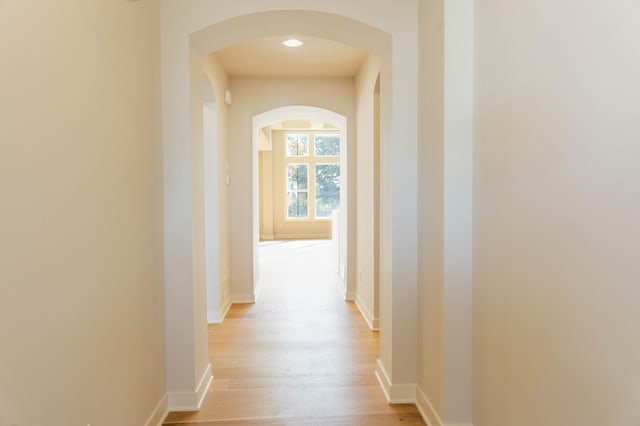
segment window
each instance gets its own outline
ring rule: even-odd
[[[326,132],[320,133],[308,132],[286,133],[284,154],[285,158],[286,188],[286,218],[292,220],[323,220],[330,219],[332,211],[340,207],[340,167],[339,163],[340,147],[340,137],[338,132]]]
[[[315,169],[315,218],[331,218],[331,212],[339,207],[340,197],[340,166],[337,164],[316,164]]]
[[[287,164],[287,217],[292,218],[301,219],[308,218],[308,164],[294,164]]]
[[[314,156],[334,156],[336,157],[340,155],[340,142],[339,135],[333,134],[327,134],[321,135],[319,134],[314,136]]]
[[[308,151],[309,139],[308,135],[300,134],[287,134],[286,139],[286,156],[291,157],[308,156]]]

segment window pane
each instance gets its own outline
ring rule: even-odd
[[[314,152],[316,156],[340,156],[340,139],[338,135],[316,135],[314,139],[314,143],[315,147]]]
[[[301,135],[291,134],[286,134],[286,154],[288,157],[295,156],[308,156],[308,148],[309,142],[308,135],[300,134]]]
[[[288,192],[287,195],[288,204],[287,211],[287,218],[308,218],[308,195],[306,191],[301,192]]]
[[[308,186],[308,165],[304,164],[287,164],[287,190],[307,190]]]
[[[315,214],[316,218],[327,218],[331,216],[332,210],[339,208],[340,200],[340,166],[336,164],[319,164],[315,166],[316,180],[316,189]]]

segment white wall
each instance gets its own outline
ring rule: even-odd
[[[205,75],[203,79],[203,86],[204,101],[203,105],[204,177],[205,201],[204,234],[205,270],[207,309],[207,318],[210,323],[220,321],[220,312],[219,269],[219,233],[218,218],[219,210],[217,176],[218,165],[217,150],[217,103],[208,77]]]
[[[444,402],[442,420],[450,424],[470,423],[472,416],[472,198],[473,92],[473,0],[446,0],[444,6],[444,159],[444,328],[443,354]]]
[[[355,80],[357,123],[356,194],[356,239],[357,249],[355,270],[356,280],[354,300],[372,330],[379,328],[379,316],[376,291],[378,286],[376,270],[379,260],[376,256],[376,245],[379,241],[379,228],[375,227],[376,205],[376,200],[379,196],[375,186],[376,178],[379,174],[379,170],[376,166],[375,157],[377,149],[376,142],[375,90],[380,68],[380,59],[373,55],[369,55],[363,64]]]
[[[134,2],[35,1],[0,1],[0,177],[1,209],[0,240],[0,425],[33,425],[112,424],[138,426],[145,423],[165,394],[162,249],[162,152],[159,117],[159,7],[157,1]]]
[[[274,223],[273,194],[274,190],[273,185],[273,155],[272,150],[259,151],[259,170],[260,200],[259,215],[260,223],[260,240],[274,240]]]
[[[471,218],[472,184],[473,2],[469,0],[426,1],[421,2],[420,15],[420,115],[421,119],[420,170],[420,255],[419,362],[418,405],[430,422],[436,424],[470,424],[472,417],[472,358],[471,287],[472,245]]]
[[[208,121],[205,113],[205,131],[208,123],[210,135],[204,134],[205,194],[206,198],[205,215],[205,231],[208,237],[205,253],[207,268],[207,314],[209,322],[221,322],[231,303],[230,272],[229,195],[229,187],[226,181],[228,173],[228,139],[227,135],[228,107],[224,101],[224,92],[228,85],[228,79],[226,74],[214,53],[203,59],[203,70],[214,96],[215,104]]]
[[[640,119],[640,4],[636,1],[485,1],[476,3],[476,90],[474,168],[474,426],[585,425],[637,425],[640,421],[640,375],[639,278],[640,227],[637,220],[640,207],[639,127]]]
[[[418,398],[418,405],[425,413],[431,423],[439,426],[439,417],[444,411],[443,363],[444,359],[443,325],[444,297],[444,141],[444,0],[425,0],[420,2],[420,84],[419,91],[420,141],[418,155],[421,166],[419,170],[419,260],[419,313]]]
[[[230,231],[234,237],[231,243],[232,292],[238,301],[253,293],[254,289],[253,245],[252,218],[252,181],[254,173],[252,169],[253,148],[252,121],[253,117],[276,108],[295,105],[312,106],[329,110],[346,117],[348,125],[347,134],[348,139],[355,134],[355,124],[354,86],[352,78],[266,78],[234,77],[229,80],[234,102],[230,110],[229,120],[231,189],[230,196]],[[348,167],[355,167],[355,143],[347,142],[348,150],[347,154]],[[278,233],[282,229],[275,228],[274,233]],[[354,200],[349,207],[354,208]],[[274,219],[274,227],[279,224]],[[351,191],[355,190],[352,183]]]

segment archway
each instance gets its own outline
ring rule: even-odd
[[[264,112],[253,117],[252,126],[253,168],[257,171],[258,139],[258,130],[273,123],[288,120],[300,120],[309,119],[332,124],[339,130],[340,138],[340,148],[341,188],[345,188],[340,197],[340,223],[348,225],[340,227],[338,268],[342,287],[341,292],[345,299],[350,299],[350,286],[354,283],[347,280],[349,264],[348,247],[356,243],[349,236],[353,237],[353,233],[349,234],[348,230],[349,216],[349,192],[353,192],[353,185],[349,186],[348,169],[348,135],[347,118],[341,114],[322,108],[311,106],[283,106]],[[252,184],[253,198],[252,202],[253,220],[253,254],[254,276],[254,294],[258,295],[260,291],[258,252],[259,232],[258,191],[258,175],[255,173]]]
[[[210,368],[207,358],[207,337],[203,274],[197,269],[205,252],[196,235],[203,231],[199,217],[202,207],[201,171],[195,166],[203,142],[194,129],[200,125],[200,107],[196,108],[203,56],[248,38],[295,33],[329,39],[354,46],[378,55],[381,59],[381,198],[380,355],[378,376],[391,401],[409,400],[411,388],[415,391],[417,315],[417,188],[417,65],[416,61],[417,23],[411,19],[415,13],[411,5],[389,5],[390,10],[373,9],[364,4],[337,8],[343,15],[328,13],[338,2],[324,4],[325,11],[317,11],[315,5],[300,6],[301,10],[266,10],[264,5],[240,9],[230,0],[223,9],[204,3],[193,3],[173,14],[170,1],[165,6],[163,24],[163,107],[165,166],[165,258],[167,382],[170,409],[196,409],[210,379]],[[250,254],[253,246],[252,213],[250,208],[248,214],[234,211],[232,232],[246,226],[250,231],[247,236],[240,232],[232,267],[232,280],[241,288],[253,287],[253,266]],[[407,19],[387,19],[390,13]],[[251,202],[251,188],[239,188],[247,190],[249,206]]]

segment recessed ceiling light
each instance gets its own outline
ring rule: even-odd
[[[297,39],[289,39],[285,41],[282,44],[288,47],[299,47],[303,45],[304,43],[301,41]]]

